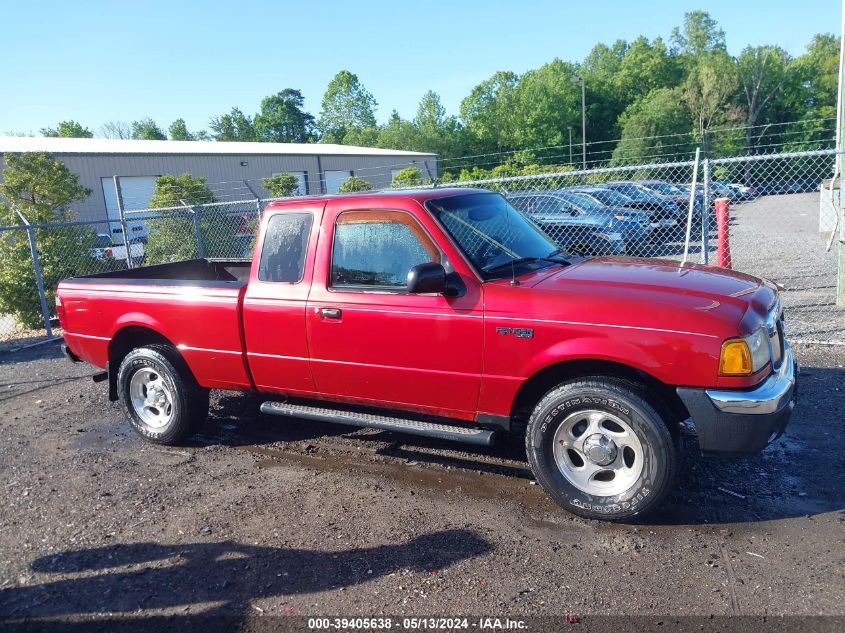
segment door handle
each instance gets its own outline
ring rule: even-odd
[[[340,319],[342,315],[341,309],[337,308],[321,308],[321,314],[322,318],[329,319]]]

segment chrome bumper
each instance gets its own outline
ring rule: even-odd
[[[788,343],[784,341],[784,356],[777,372],[772,374],[759,386],[751,390],[723,390],[707,389],[705,392],[715,407],[724,413],[757,414],[770,414],[780,410],[785,404],[790,402],[795,386],[796,364],[792,350]]]
[[[782,435],[790,420],[795,403],[797,366],[791,348],[784,341],[784,353],[782,362],[778,369],[758,386],[749,390],[724,390],[678,387],[676,391],[689,413],[698,435],[699,447],[704,454],[743,455],[756,453]]]

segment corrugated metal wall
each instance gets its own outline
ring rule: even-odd
[[[217,155],[111,154],[55,154],[70,170],[79,175],[81,184],[92,189],[92,194],[88,199],[73,206],[80,220],[98,220],[107,218],[101,179],[114,176],[150,176],[185,173],[205,177],[219,200],[251,199],[252,195],[243,183],[245,179],[261,198],[268,194],[260,185],[260,180],[274,173],[285,172],[307,172],[309,194],[323,193],[322,174],[325,170],[348,170],[372,183],[377,189],[389,186],[391,179],[391,169],[412,165],[418,166],[425,176],[436,177],[437,163],[434,156],[406,155],[365,156],[355,155],[340,156],[274,155]],[[138,208],[127,199],[126,208]]]

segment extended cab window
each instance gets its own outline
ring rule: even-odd
[[[331,274],[331,287],[373,287],[389,289],[400,289],[406,287],[408,271],[415,265],[430,262],[441,262],[442,257],[440,251],[415,218],[406,213],[393,211],[351,211],[340,214],[337,219],[334,234]]]
[[[308,213],[278,213],[270,218],[267,227],[260,261],[258,277],[260,281],[297,283],[303,278],[305,256],[312,223],[312,215]]]

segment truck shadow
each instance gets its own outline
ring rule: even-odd
[[[291,613],[284,607],[285,597],[295,595],[354,587],[403,570],[428,574],[492,551],[492,545],[473,531],[455,529],[433,532],[402,543],[333,552],[251,545],[230,541],[164,545],[150,542],[68,551],[34,560],[30,569],[37,574],[50,574],[50,578],[38,584],[0,590],[0,618],[66,618],[82,614],[129,614],[152,610],[174,610],[199,612],[204,615],[239,616],[255,615],[252,600],[273,599],[272,613]],[[178,616],[169,618],[172,625],[178,624]]]
[[[838,430],[835,418],[845,407],[845,369],[812,367],[802,370],[802,393],[786,435],[758,455],[736,460],[700,457],[694,434],[687,429],[681,433],[681,459],[676,488],[661,509],[637,522],[641,524],[686,525],[754,522],[845,511],[845,454],[830,449]],[[515,483],[533,480],[525,458],[523,438],[505,436],[493,447],[478,447],[383,431],[358,430],[345,426],[287,419],[283,424],[258,413],[259,397],[223,396],[213,415],[216,428],[231,427],[232,431],[198,437],[198,444],[211,441],[282,459],[308,457],[307,468],[334,470],[340,461],[353,470],[359,458],[357,451],[364,450],[381,460],[369,465],[366,472],[411,485],[423,479],[403,475],[429,470],[437,473],[437,487],[460,488],[463,493],[489,499],[490,475],[506,477]],[[538,487],[519,485],[503,485],[499,497],[535,507]]]

